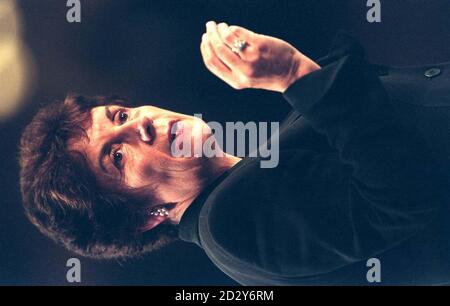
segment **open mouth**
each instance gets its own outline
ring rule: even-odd
[[[168,129],[168,137],[169,145],[171,146],[177,135],[178,130],[178,126],[177,123],[181,120],[173,120],[169,122]]]
[[[148,136],[150,139],[150,141],[152,144],[155,138],[155,134],[154,131],[153,131],[151,126],[150,125],[146,127],[147,138]]]

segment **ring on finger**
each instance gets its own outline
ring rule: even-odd
[[[245,40],[241,40],[236,38],[236,39],[233,40],[233,46],[231,50],[235,53],[239,54],[238,53],[243,51],[247,45],[246,41]]]

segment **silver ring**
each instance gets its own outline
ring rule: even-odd
[[[245,40],[234,39],[233,44],[232,50],[234,53],[238,53],[243,51],[245,48],[247,44]]]

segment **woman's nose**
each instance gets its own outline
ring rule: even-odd
[[[150,142],[152,140],[151,133],[151,128],[149,125],[145,124],[141,124],[139,125],[138,126],[138,132],[142,141],[146,142]]]
[[[126,126],[123,126],[125,134],[127,134],[123,136],[134,138],[139,138],[138,139],[147,143],[151,143],[155,137],[154,133],[153,121],[150,117],[144,116],[145,117],[135,118],[134,120],[127,122]]]
[[[153,130],[154,132],[153,124],[153,120],[146,116],[138,120],[137,127],[140,138],[142,141],[151,143],[154,138]]]

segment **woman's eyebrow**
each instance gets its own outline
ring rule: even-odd
[[[108,119],[112,121],[113,119],[113,115],[110,109],[110,106],[105,106],[105,115]]]
[[[98,157],[98,163],[103,172],[108,173],[110,173],[109,172],[106,167],[104,162],[107,156],[109,156],[110,148],[110,144],[111,143],[107,142],[103,144]]]
[[[104,162],[106,157],[109,156],[110,152],[111,145],[110,141],[106,141],[102,146],[98,157],[98,163],[103,172],[109,174],[109,172],[106,167]],[[113,115],[110,109],[110,106],[105,106],[105,117],[111,121],[113,121]]]

